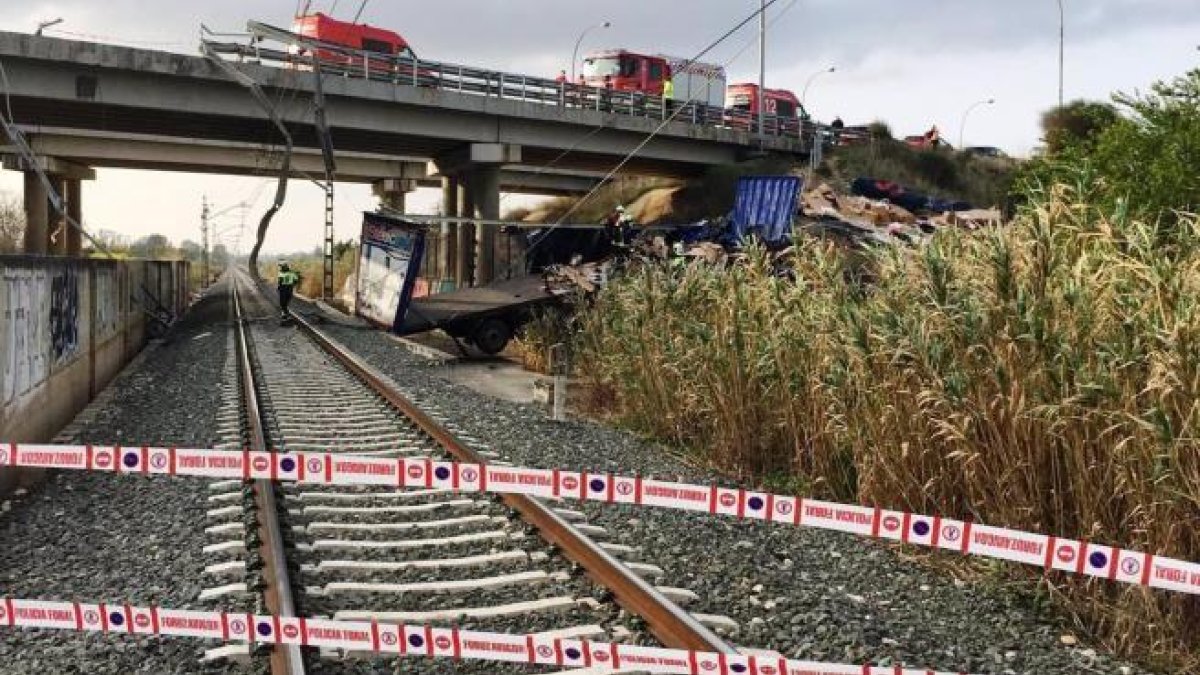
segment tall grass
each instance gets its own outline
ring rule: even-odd
[[[773,278],[764,254],[732,268],[642,266],[606,289],[582,318],[580,369],[611,395],[619,418],[634,429],[701,451],[712,463],[751,480],[786,475],[814,494],[1110,543],[1191,560],[1200,559],[1200,412],[1200,220],[1189,215],[1171,229],[1092,207],[1091,178],[1082,174],[1076,184],[1037,192],[1012,226],[984,233],[943,232],[921,249],[876,253],[872,285],[862,286],[844,253],[821,241],[801,240],[795,282]],[[1188,668],[1200,667],[1200,601],[1132,587],[1053,574],[1043,583],[1110,648]]]

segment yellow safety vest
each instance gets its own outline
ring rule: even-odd
[[[278,277],[278,284],[282,286],[293,286],[297,284],[299,279],[299,275],[292,271],[280,271]]]

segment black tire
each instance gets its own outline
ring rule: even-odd
[[[472,333],[471,340],[480,350],[489,355],[495,355],[502,351],[512,337],[512,328],[504,321],[497,318],[489,318],[483,320],[477,325]]]

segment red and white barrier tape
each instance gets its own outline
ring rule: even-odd
[[[836,531],[1014,562],[1176,592],[1200,595],[1200,564],[1116,547],[946,518],[739,489],[697,485],[599,473],[459,463],[419,458],[396,459],[324,453],[267,453],[174,448],[26,445],[0,445],[0,465],[115,472],[119,473],[275,480],[328,485],[372,485],[528,495],[545,498],[583,500],[691,511]]]
[[[953,675],[925,669],[911,669],[898,666],[857,666],[790,660],[781,657],[721,654],[556,638],[538,634],[526,635],[500,634],[421,625],[405,625],[367,621],[346,621],[144,607],[123,604],[85,603],[3,598],[0,602],[0,626],[213,639],[228,642],[301,645],[403,656],[508,662],[608,669],[633,668],[644,672],[692,675]]]

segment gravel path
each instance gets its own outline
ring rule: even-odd
[[[777,649],[789,657],[852,663],[871,662],[981,673],[1145,673],[1084,645],[1064,646],[1060,637],[1069,632],[1050,617],[1038,614],[1030,602],[975,584],[965,584],[901,558],[896,549],[849,535],[711,518],[702,515],[589,504],[583,507],[590,521],[618,533],[618,541],[645,549],[640,559],[666,569],[662,583],[691,589],[702,597],[690,610],[729,615],[742,625],[732,640],[747,647]],[[707,482],[712,476],[627,433],[587,422],[555,423],[540,409],[487,398],[445,379],[441,369],[378,332],[326,324],[325,330],[387,374],[420,402],[433,403],[462,430],[480,439],[513,462],[525,465],[633,473],[672,479]]]
[[[193,479],[146,478],[61,471],[3,506],[0,522],[0,595],[57,600],[116,601],[196,609],[204,562],[199,553],[204,544],[206,483]],[[226,298],[220,286],[185,315],[164,341],[145,350],[57,439],[62,442],[167,445],[205,447],[211,444],[228,332]],[[195,673],[204,647],[202,641],[20,629],[0,631],[0,673]]]

